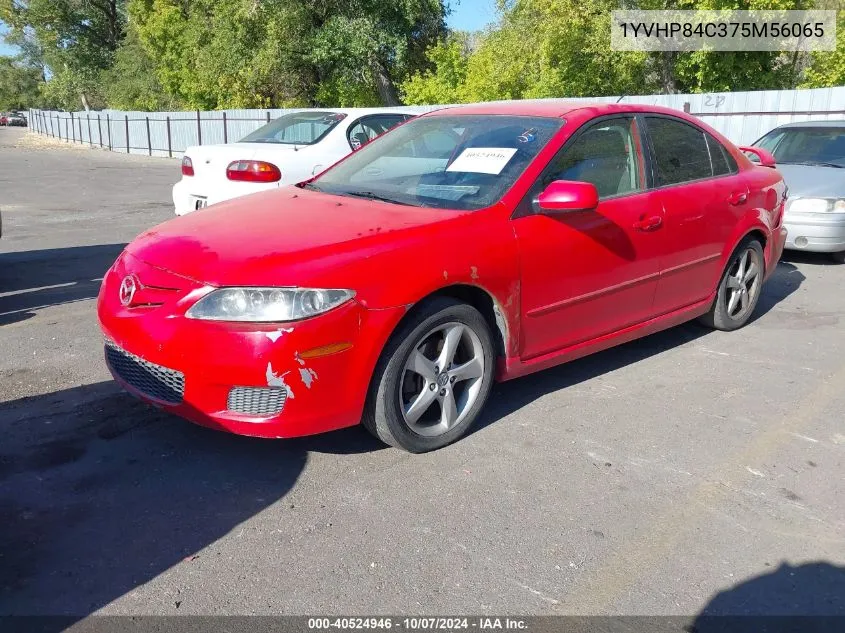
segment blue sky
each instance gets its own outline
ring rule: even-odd
[[[449,26],[454,29],[470,31],[480,30],[488,24],[496,20],[495,0],[451,0],[450,3],[452,9],[452,13],[447,20]]]
[[[1,21],[0,23],[0,55],[13,55],[17,53],[17,48],[7,45],[5,41],[4,37],[8,29]]]
[[[470,31],[479,30],[496,19],[495,0],[451,0],[452,12],[448,20],[449,26],[454,29]],[[15,55],[18,49],[7,44],[4,37],[8,29],[0,21],[0,55]]]

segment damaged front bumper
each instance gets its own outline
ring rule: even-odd
[[[188,319],[183,314],[203,290],[200,285],[147,265],[128,255],[123,255],[105,276],[98,301],[98,314],[106,342],[106,360],[113,377],[129,392],[168,411],[202,425],[243,435],[280,438],[315,434],[359,423],[371,376],[384,342],[405,309],[369,310],[353,300],[320,316],[297,322],[281,324],[226,323]],[[156,302],[125,306],[120,301],[121,282],[130,275],[156,289]],[[170,297],[163,290],[172,289]]]

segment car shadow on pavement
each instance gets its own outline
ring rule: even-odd
[[[469,433],[474,433],[527,405],[543,395],[575,385],[638,362],[711,334],[710,330],[694,322],[674,327],[592,355],[515,380],[495,385],[489,401],[479,421]],[[762,318],[778,304],[798,289],[806,278],[793,264],[781,262],[764,287],[757,306],[749,324]],[[741,330],[730,335],[742,336]]]
[[[817,561],[794,566],[784,563],[772,571],[746,580],[713,596],[688,629],[692,633],[746,633],[750,631],[764,631],[774,633],[798,632],[829,633],[845,630],[845,568],[823,561]]]
[[[285,514],[297,512],[293,505],[278,505],[299,479],[310,451],[349,453],[374,451],[379,444],[354,430],[284,442],[242,437],[198,427],[140,402],[121,392],[114,383],[105,382],[0,404],[3,438],[0,444],[0,615],[51,615],[86,616],[177,565],[216,566],[214,542],[276,503],[280,537],[287,540]],[[165,608],[178,609],[180,597],[174,594]]]
[[[37,310],[51,306],[95,298],[98,294],[102,277],[124,248],[125,243],[50,249],[0,254],[0,326],[33,317]]]
[[[785,250],[782,255],[781,262],[806,264],[816,266],[834,266],[832,267],[842,266],[845,270],[845,266],[834,261],[829,254],[791,250]]]

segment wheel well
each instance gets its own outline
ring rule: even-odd
[[[765,249],[766,243],[766,236],[762,231],[758,229],[754,229],[746,235],[745,239],[752,238],[756,238]]]
[[[504,357],[506,353],[506,328],[501,311],[497,308],[493,297],[484,290],[475,286],[460,284],[442,288],[424,297],[413,306],[418,306],[425,300],[439,296],[449,297],[471,305],[483,315],[489,326],[493,335],[493,341],[497,356]],[[497,319],[497,311],[501,317]]]

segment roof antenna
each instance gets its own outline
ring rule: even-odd
[[[617,103],[621,102],[621,100],[625,98],[628,95],[623,95],[619,97],[616,102]]]

